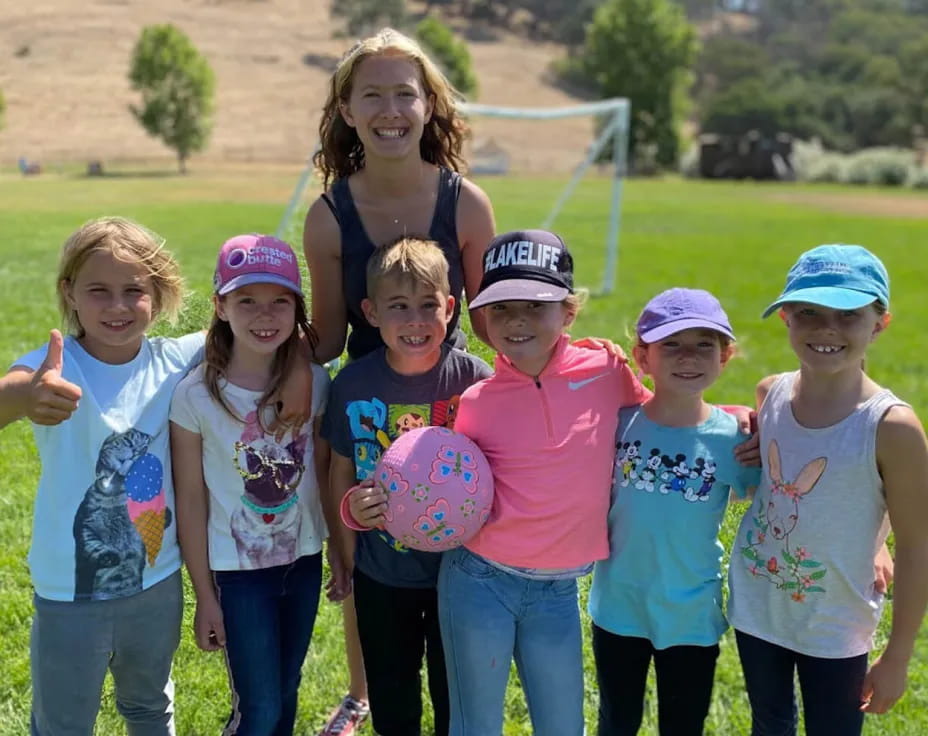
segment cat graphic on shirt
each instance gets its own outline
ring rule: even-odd
[[[146,555],[144,543],[129,514],[126,491],[126,479],[134,463],[145,454],[152,439],[150,435],[133,428],[123,433],[114,433],[105,439],[99,452],[94,481],[87,490],[76,512],[73,527],[75,543],[75,598],[96,600],[123,597],[141,591]]]

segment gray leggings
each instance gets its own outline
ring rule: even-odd
[[[172,658],[179,642],[183,598],[180,571],[144,591],[125,598],[101,601],[54,601],[35,596],[30,648],[33,696],[31,726],[31,736],[91,736],[99,708],[103,682],[108,668],[113,675],[117,708],[126,721],[129,736],[173,736],[175,732],[173,713],[173,685],[170,676]]]

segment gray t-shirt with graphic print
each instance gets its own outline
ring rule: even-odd
[[[371,478],[384,449],[401,433],[417,427],[435,425],[452,427],[459,396],[471,385],[491,375],[493,371],[481,359],[445,344],[439,362],[427,373],[412,376],[397,374],[386,362],[386,348],[381,348],[343,367],[333,382],[321,431],[336,453],[353,459],[358,482]],[[441,554],[408,549],[382,529],[358,533],[354,563],[362,572],[380,583],[397,587],[427,588],[436,586]]]

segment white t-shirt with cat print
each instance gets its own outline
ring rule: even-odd
[[[156,584],[180,569],[180,556],[177,541],[167,419],[174,387],[203,356],[204,334],[198,333],[178,338],[146,338],[137,356],[126,364],[112,365],[96,360],[70,335],[64,341],[62,377],[83,389],[78,408],[68,420],[54,426],[32,425],[41,465],[35,504],[29,564],[36,594],[45,599],[61,601],[114,599],[132,595]],[[47,355],[47,344],[13,362],[36,371]]]
[[[312,417],[295,435],[289,430],[279,443],[272,434],[265,431],[255,411],[262,392],[248,390],[227,382],[221,382],[222,395],[242,421],[235,419],[208,394],[204,380],[204,365],[199,366],[179,384],[175,393],[170,416],[171,421],[202,437],[204,478],[209,492],[208,544],[210,568],[217,571],[259,569],[288,564],[300,557],[320,552],[326,534],[315,471],[313,444],[313,422],[323,413],[330,381],[326,369],[313,363]],[[273,418],[273,410],[269,409],[269,416],[263,418],[265,427]]]

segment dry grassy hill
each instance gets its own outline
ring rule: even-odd
[[[0,133],[0,165],[12,165],[20,155],[52,165],[58,162],[172,160],[172,152],[145,134],[127,109],[135,99],[126,77],[132,47],[144,25],[170,21],[183,29],[210,61],[217,76],[217,120],[208,150],[200,157],[215,162],[301,162],[312,149],[329,70],[350,42],[333,38],[326,0],[0,0],[0,85],[7,102],[6,125]],[[576,101],[545,80],[548,63],[562,52],[558,48],[508,36],[469,42],[481,87],[479,102],[513,105],[565,105]],[[586,118],[550,123],[523,123],[478,119],[475,125],[476,141],[492,139],[511,154],[514,168],[536,171],[564,170],[576,164],[591,139],[592,125]]]

